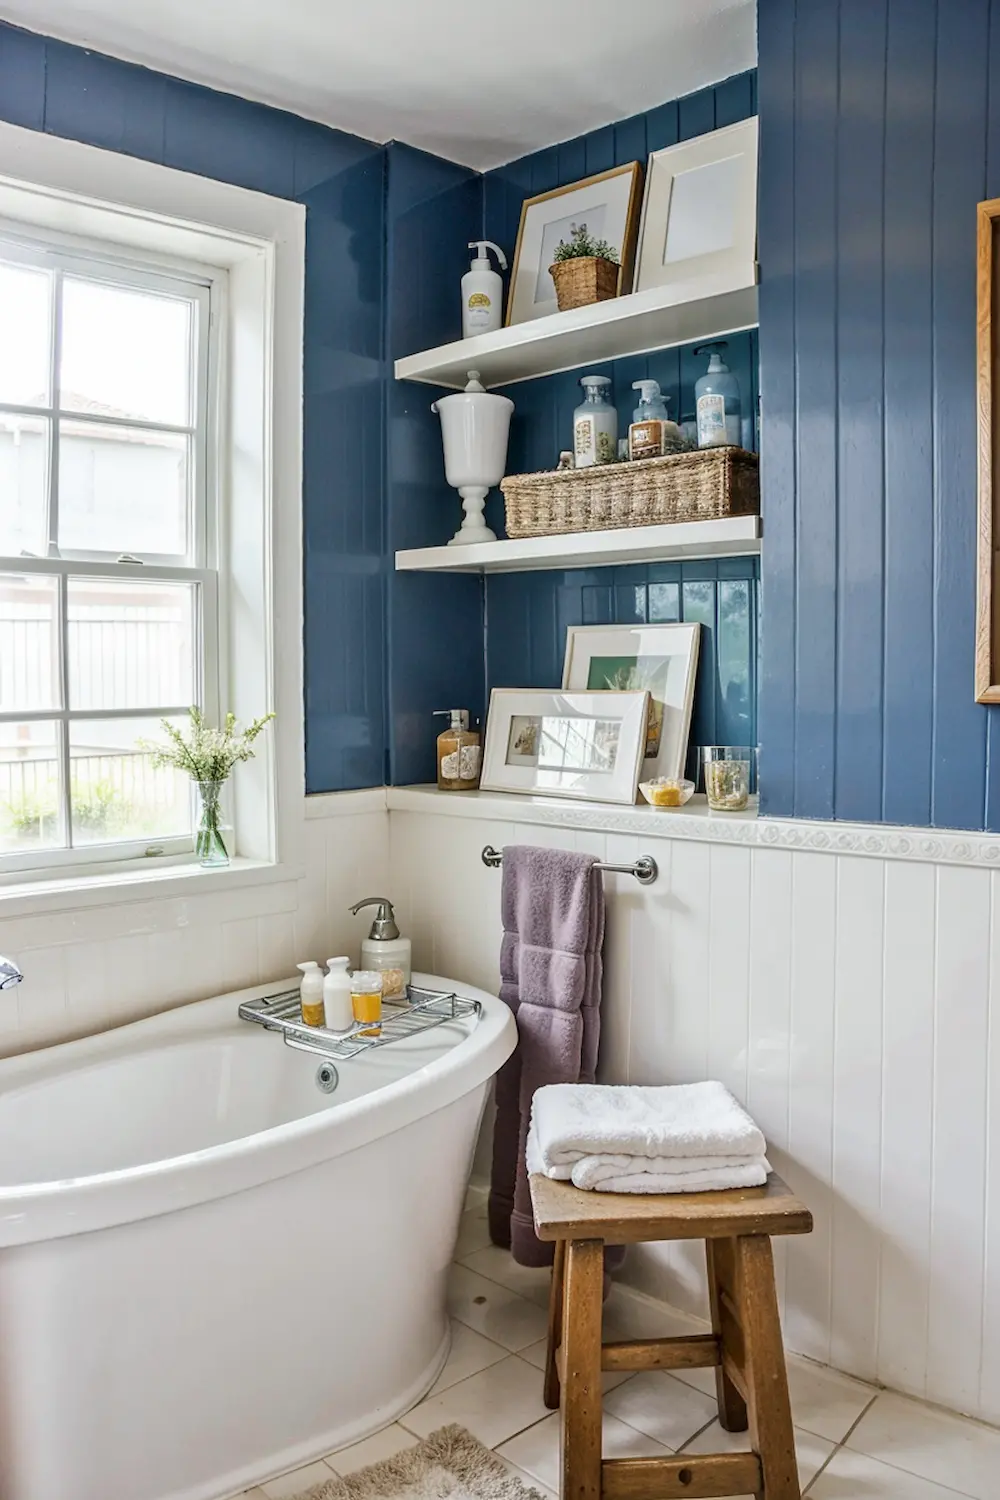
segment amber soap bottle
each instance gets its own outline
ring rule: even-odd
[[[479,786],[481,770],[481,737],[478,731],[470,730],[470,714],[466,709],[435,711],[449,718],[449,726],[437,738],[437,783],[440,790],[447,791],[475,790]]]

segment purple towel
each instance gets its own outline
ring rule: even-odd
[[[552,1262],[554,1246],[540,1242],[535,1236],[524,1153],[534,1091],[544,1084],[594,1082],[598,1053],[605,907],[603,885],[594,856],[527,846],[507,846],[503,852],[501,979],[500,995],[515,1014],[520,1045],[498,1073],[489,1220],[492,1243],[510,1248],[517,1263],[541,1267]]]

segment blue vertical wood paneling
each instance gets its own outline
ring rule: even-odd
[[[761,378],[764,406],[762,467],[765,527],[763,566],[764,640],[761,715],[765,807],[772,812],[974,828],[1000,828],[1000,741],[995,712],[973,702],[975,502],[975,204],[1000,188],[1000,5],[997,0],[834,0],[824,7],[795,0],[770,0],[759,8],[759,89],[761,120]]]
[[[883,577],[883,210],[886,24],[886,0],[843,0],[837,146],[837,469],[840,498],[837,592],[837,705],[835,751],[836,812],[839,817],[874,822],[882,817]]]
[[[0,25],[0,117],[12,124],[39,131],[44,128],[46,97],[46,41],[43,37],[6,25]]]
[[[387,663],[389,778],[395,785],[435,779],[435,740],[441,724],[432,717],[435,710],[466,706],[478,718],[484,710],[483,589],[478,577],[394,572],[391,562],[396,549],[446,542],[461,521],[461,500],[445,481],[439,418],[430,410],[435,393],[425,385],[387,381],[387,453],[386,495]],[[460,281],[469,261],[468,241],[481,236],[482,184],[479,174],[395,142],[387,148],[386,232],[387,236],[386,333],[388,369],[395,358],[461,337]]]
[[[384,674],[385,640],[383,500],[383,243],[384,237],[383,148],[291,115],[0,23],[0,119],[304,203],[307,217],[304,353],[303,508],[306,780],[309,792],[381,784],[384,779]]]
[[[985,742],[987,711],[973,702],[975,503],[975,203],[984,196],[989,0],[964,0],[960,6],[939,3],[934,134],[933,245],[933,291],[935,574],[932,823],[944,826],[980,826],[985,814]]]
[[[489,578],[486,599],[487,678],[489,686],[557,687],[561,684],[567,626],[582,624],[700,622],[703,628],[687,773],[697,775],[698,747],[709,743],[756,744],[756,656],[759,570],[756,558],[719,561],[650,565],[550,573],[500,574]]]
[[[766,612],[767,649],[760,654],[759,694],[760,794],[762,811],[791,813],[795,803],[795,665],[797,657],[797,632],[795,559],[797,535],[795,447],[796,361],[794,224],[795,208],[795,35],[791,17],[780,7],[765,3],[758,12],[758,92],[768,100],[768,111],[760,116],[759,223],[760,290],[761,490],[766,543],[761,558],[761,590]]]
[[[885,444],[883,792],[882,813],[886,821],[927,825],[931,820],[932,722],[929,664],[933,658],[933,593],[934,509],[933,505],[932,228],[936,19],[934,6],[905,7],[890,0],[887,29],[884,200],[885,263],[892,273],[884,276],[884,340],[888,363],[884,382]]]
[[[835,810],[836,594],[838,534],[836,268],[837,103],[838,5],[804,6],[799,14],[799,42],[795,62],[797,149],[794,168],[796,215],[796,489],[797,497],[796,604],[798,624],[794,686],[796,726],[795,811],[803,817],[831,818]]]

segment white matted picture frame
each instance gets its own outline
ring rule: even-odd
[[[754,117],[655,152],[649,157],[634,280],[635,291],[666,286],[683,287],[710,277],[738,285],[742,278],[754,279],[756,257],[758,120]]]
[[[569,240],[573,227],[585,224],[591,237],[606,240],[618,253],[620,262],[617,295],[631,291],[633,265],[641,211],[643,166],[636,160],[523,201],[507,302],[506,325],[511,326],[559,312],[555,288],[549,271],[559,240]]]
[[[480,785],[483,790],[562,797],[622,804],[634,803],[645,746],[649,694],[645,691],[570,692],[543,690],[494,688],[491,693]]]
[[[565,691],[648,690],[651,699],[641,779],[684,777],[700,643],[699,623],[675,623],[568,627],[562,686]]]

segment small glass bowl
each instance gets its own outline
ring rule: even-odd
[[[661,777],[641,783],[639,788],[647,803],[658,808],[678,808],[687,803],[695,791],[695,783],[689,780],[678,778]]]

